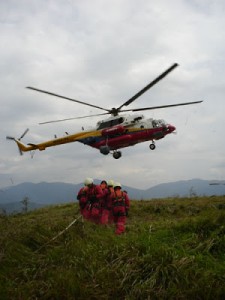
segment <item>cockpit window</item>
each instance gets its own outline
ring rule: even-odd
[[[165,123],[166,125],[165,120],[161,119],[159,120],[158,121],[160,125],[165,125]]]
[[[165,121],[162,119],[158,120],[153,120],[152,122],[152,126],[155,128],[165,125]]]
[[[157,120],[153,120],[152,123],[152,124],[154,128],[159,127],[159,125]]]

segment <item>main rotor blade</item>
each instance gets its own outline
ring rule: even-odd
[[[172,107],[180,106],[189,105],[201,103],[203,102],[203,100],[201,101],[187,102],[183,103],[175,104],[168,105],[156,106],[144,108],[131,109],[125,110],[121,110],[121,112],[123,112],[134,111],[132,112],[139,111],[149,110],[158,109]]]
[[[98,116],[110,114],[111,113],[106,112],[108,113],[106,113],[91,115],[84,116],[78,117],[69,118],[57,120],[48,121],[39,123],[39,125],[42,125],[50,123],[54,123],[66,121],[77,119],[80,119],[85,118]]]
[[[81,101],[70,98],[63,96],[50,92],[39,89],[32,87],[27,87],[25,88],[29,89],[43,93],[53,96],[57,97],[71,101],[79,103],[85,105],[96,108],[106,111],[110,112],[110,110],[91,104]]]
[[[176,63],[174,63],[174,64],[160,75],[155,79],[151,82],[145,87],[132,97],[123,104],[118,108],[117,109],[119,112],[123,106],[127,106],[129,105],[135,100],[139,97],[149,89],[157,83],[167,75],[175,68],[179,65]]]

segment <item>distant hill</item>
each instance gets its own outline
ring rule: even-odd
[[[24,211],[24,207],[22,203],[20,202],[9,202],[11,203],[7,203],[1,204],[0,202],[0,215],[3,214],[7,213],[7,214],[23,212]],[[27,208],[28,211],[30,211],[46,206],[46,204],[41,204],[30,202]]]
[[[64,203],[75,201],[77,192],[81,188],[82,184],[75,185],[71,184],[58,182],[52,183],[43,182],[35,184],[36,183],[26,183],[28,182],[17,185],[9,187],[1,190],[0,195],[0,207],[8,212],[21,211],[22,206],[21,202],[25,197],[29,197],[30,206],[35,207],[39,207],[53,204]]]
[[[76,200],[76,196],[79,190],[83,185],[83,183],[73,184],[58,182],[51,183],[43,182],[35,184],[27,182],[18,185],[5,188],[0,191],[0,209],[4,210],[8,213],[15,211],[21,211],[22,207],[21,201],[26,197],[29,197],[30,205],[28,208],[32,209],[47,205],[72,202]],[[142,200],[153,199],[157,198],[178,197],[200,196],[225,195],[225,183],[222,181],[212,181],[197,179],[191,179],[193,180],[180,181],[160,184],[145,190],[134,188],[127,186],[123,186],[123,189],[127,191],[131,199]],[[95,180],[96,184],[100,182],[99,180]]]
[[[146,190],[144,195],[144,199],[160,198],[171,197],[177,197],[200,196],[225,195],[225,185],[224,181],[218,181],[195,179],[181,181],[165,183],[157,185]]]

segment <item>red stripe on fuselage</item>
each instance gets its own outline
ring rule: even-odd
[[[110,148],[111,150],[115,150],[126,147],[134,145],[138,143],[147,141],[160,139],[162,138],[169,133],[171,132],[164,129],[166,128],[159,127],[161,128],[145,129],[143,129],[139,131],[134,131],[126,133],[128,134],[123,134],[112,137],[104,138],[97,142],[89,145],[90,146],[98,149],[102,146],[106,145],[107,144]]]

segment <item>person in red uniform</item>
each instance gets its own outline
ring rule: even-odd
[[[123,192],[121,188],[121,184],[117,182],[118,183],[114,183],[114,191],[111,196],[112,207],[113,219],[116,226],[115,234],[119,235],[125,232],[126,217],[127,217],[130,206],[130,201],[128,196],[127,193]]]
[[[101,224],[112,224],[113,222],[112,210],[111,195],[114,191],[113,186],[114,183],[113,180],[109,180],[106,184],[107,184],[107,188],[106,189],[104,185],[103,187],[104,197],[103,201],[101,219]],[[104,180],[103,182],[105,182]]]
[[[107,221],[108,219],[107,214],[108,212],[106,208],[106,204],[108,195],[108,189],[107,182],[104,180],[102,180],[100,186],[102,190],[103,194],[103,196],[101,204],[101,211],[100,222],[101,224],[105,224],[109,223]]]
[[[93,179],[91,178],[86,178],[85,180],[85,184],[87,187],[87,200],[86,207],[90,214],[90,215],[89,219],[95,223],[97,224],[100,223],[101,205],[104,195],[100,186],[93,183]]]
[[[82,216],[86,219],[90,219],[90,212],[87,208],[87,191],[88,189],[86,185],[80,189],[77,195],[77,199],[79,202],[80,212]]]

